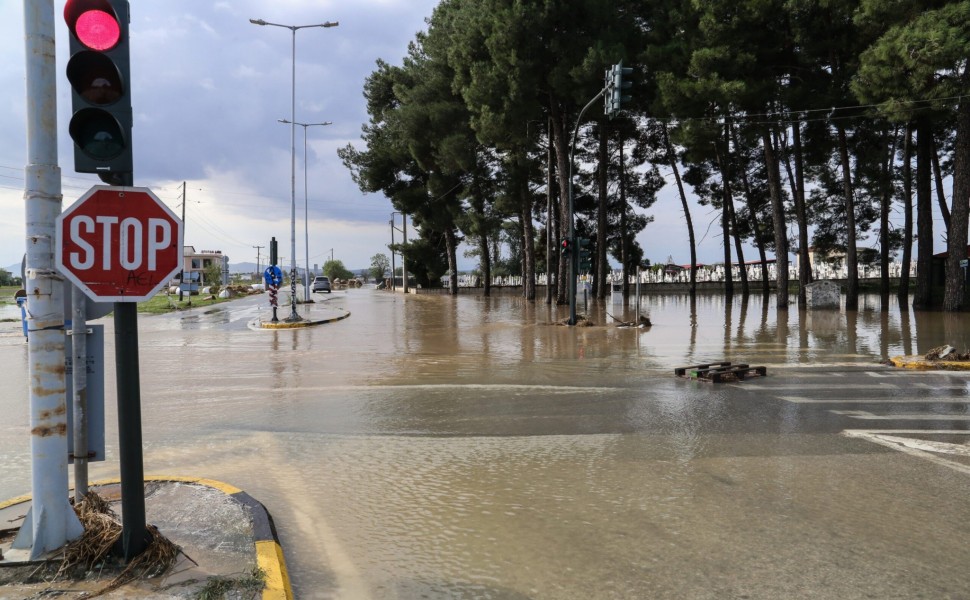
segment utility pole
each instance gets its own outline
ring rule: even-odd
[[[257,249],[257,270],[256,268],[257,277],[259,277],[262,271],[261,272],[260,265],[260,250],[266,246],[260,246],[256,245],[258,246],[253,246],[253,248]]]
[[[403,290],[406,295],[409,289],[408,282],[408,274],[407,272],[405,256],[402,247],[402,254],[401,252],[402,262]],[[406,247],[407,241],[407,214],[402,212],[402,231],[403,237],[402,244]]]
[[[185,262],[184,247],[180,249],[180,253],[182,265],[182,269],[180,271],[179,301],[183,301],[184,270]],[[183,180],[182,201],[182,212],[181,217],[183,225],[183,240],[186,239],[184,234],[185,230],[186,206],[186,182]],[[191,297],[191,290],[190,295]]]
[[[389,223],[391,227],[391,243],[390,247],[391,253],[391,290],[396,292],[396,271],[394,245],[394,229],[395,231],[393,212],[391,214],[391,219]]]
[[[64,319],[63,286],[54,266],[55,220],[61,209],[61,172],[57,162],[57,129],[54,0],[24,0],[26,63],[26,105],[27,163],[25,170],[26,259],[24,288],[27,292],[28,358],[32,502],[30,511],[14,541],[13,548],[26,551],[30,560],[35,560],[81,536],[83,529],[69,502],[67,460],[67,434]]]

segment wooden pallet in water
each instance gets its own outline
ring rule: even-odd
[[[732,364],[729,360],[711,363],[675,368],[675,375],[686,378],[719,383],[727,381],[741,381],[748,377],[759,376],[766,376],[766,366],[751,366],[747,364]]]

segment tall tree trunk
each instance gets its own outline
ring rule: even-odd
[[[859,290],[858,271],[857,240],[855,219],[854,196],[851,177],[851,166],[849,158],[846,134],[844,126],[840,122],[836,126],[838,135],[839,151],[842,174],[846,224],[846,249],[847,283],[846,310],[857,310]]]
[[[794,197],[799,244],[798,253],[799,277],[799,290],[798,305],[803,308],[807,305],[806,294],[807,285],[813,280],[809,250],[808,222],[806,205],[804,173],[804,158],[800,132],[800,123],[796,122],[792,128],[792,134],[795,169],[796,192]]]
[[[762,229],[757,213],[757,209],[753,201],[753,196],[748,174],[748,166],[745,160],[740,169],[742,183],[750,216],[751,226],[754,233],[754,237],[755,245],[759,253],[762,289],[762,294],[767,297],[770,293],[769,288],[769,277],[765,247],[764,235]],[[736,129],[732,128],[734,133],[732,133],[736,148],[740,148]]]
[[[546,225],[548,233],[547,238],[547,254],[548,258],[546,266],[546,304],[552,304],[554,294],[553,289],[553,283],[559,279],[553,275],[557,273],[558,263],[558,235],[559,212],[554,207],[554,192],[555,188],[554,184],[555,170],[552,149],[552,119],[550,118],[547,126],[548,132],[546,160],[547,206],[547,221]]]
[[[721,175],[723,191],[721,220],[724,257],[724,291],[727,297],[733,296],[734,292],[731,253],[731,234],[730,229],[732,210],[732,204],[730,190],[729,171],[719,142],[715,141],[714,146],[715,154]]]
[[[599,166],[598,173],[598,185],[597,230],[595,254],[595,275],[592,292],[594,298],[605,298],[607,294],[606,283],[607,249],[608,175],[609,157],[608,150],[609,132],[607,119],[602,119],[600,126],[598,157]]]
[[[767,127],[762,130],[762,141],[772,207],[772,216],[775,240],[777,297],[776,301],[777,309],[784,310],[788,308],[789,301],[788,280],[788,253],[785,218],[778,160],[772,142],[771,130]]]
[[[524,296],[527,301],[534,302],[536,298],[536,290],[535,247],[534,243],[535,231],[532,215],[532,201],[526,180],[523,185],[521,207],[521,213],[523,244],[523,280]]]
[[[449,269],[453,276],[449,278],[449,293],[452,295],[458,295],[458,278],[457,276],[458,270],[456,254],[457,254],[457,238],[453,226],[447,226],[445,230],[446,249]]]
[[[932,123],[928,116],[917,117],[916,128],[917,133],[916,152],[917,245],[916,287],[913,304],[914,308],[921,309],[930,308],[932,300],[932,282],[931,278],[932,268],[933,241],[931,171]]]
[[[731,215],[731,224],[735,246],[736,258],[736,262],[738,266],[743,296],[747,297],[750,293],[750,286],[744,258],[742,240],[739,231],[736,212],[734,208],[733,199],[729,198],[729,204]]]
[[[630,259],[628,223],[627,214],[628,208],[626,198],[626,177],[625,160],[622,142],[620,148],[619,173],[619,195],[620,217],[620,232],[622,275],[623,279],[622,292],[624,299],[629,297],[630,293],[630,284],[629,280],[630,276]]]
[[[724,153],[725,169],[724,173],[725,197],[730,213],[730,225],[732,230],[735,245],[736,261],[742,286],[742,293],[745,298],[750,294],[750,289],[743,252],[742,240],[738,227],[736,211],[734,205],[731,183],[733,179],[734,165],[734,160],[730,151],[732,126],[730,120],[725,124],[724,135]]]
[[[893,183],[893,165],[895,160],[898,131],[898,126],[892,133],[892,141],[889,152],[882,166],[882,193],[880,203],[880,286],[881,310],[886,312],[889,308],[890,278],[890,264],[889,221]]]
[[[943,307],[945,311],[963,310],[965,297],[963,271],[959,264],[961,260],[967,260],[968,208],[970,201],[970,101],[964,96],[958,109],[956,139],[954,154],[954,169],[951,222],[948,238],[948,257],[946,265],[946,283]],[[970,66],[965,66],[963,75],[964,89],[970,88]]]
[[[903,247],[901,259],[901,269],[898,294],[898,302],[901,307],[909,305],[909,295],[913,234],[912,170],[912,124],[907,124],[905,132],[904,147],[903,174],[904,233]]]
[[[662,123],[663,137],[668,160],[674,174],[687,226],[690,256],[689,293],[693,299],[696,293],[696,277],[697,265],[696,246],[694,230],[688,202],[681,177],[680,177],[676,154],[670,141],[666,123]]]
[[[932,163],[937,200],[944,223],[945,231],[950,231],[951,214],[947,204],[944,190],[943,177],[940,164],[939,155],[939,149],[934,138],[932,148]]]
[[[552,115],[551,120],[554,146],[556,158],[556,170],[559,187],[560,240],[568,236],[569,232],[569,210],[568,201],[570,185],[569,176],[569,151],[571,142],[566,124],[566,116],[560,106],[554,102],[550,106]],[[558,269],[556,303],[560,305],[569,303],[568,296],[569,260],[560,260]]]
[[[491,289],[491,269],[492,263],[489,242],[487,235],[480,235],[479,240],[480,263],[483,279],[483,295],[489,298]]]

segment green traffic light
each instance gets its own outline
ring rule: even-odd
[[[127,145],[121,126],[113,116],[107,112],[94,108],[87,108],[77,112],[72,118],[69,127],[69,134],[81,151],[90,158],[103,161],[116,158],[126,149]]]

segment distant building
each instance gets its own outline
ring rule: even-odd
[[[228,257],[219,250],[204,250],[198,251],[192,246],[183,246],[183,272],[175,278],[171,285],[177,285],[183,281],[183,292],[199,292],[199,285],[225,285],[228,281]],[[204,280],[204,272],[214,265],[220,265],[222,269],[221,281],[216,282]]]

